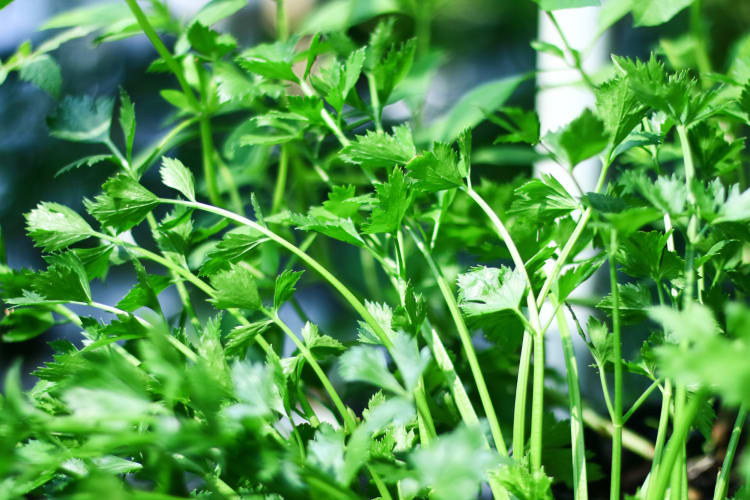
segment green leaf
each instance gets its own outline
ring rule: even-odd
[[[314,437],[308,444],[308,450],[307,461],[311,464],[330,476],[338,483],[343,485],[347,483],[344,470],[345,466],[345,433],[341,430],[335,430],[329,423],[324,423],[317,430]]]
[[[394,167],[393,171],[389,174],[387,183],[376,184],[376,192],[377,202],[368,221],[362,228],[363,232],[367,234],[384,233],[392,233],[400,228],[401,222],[413,199],[413,194],[406,183],[403,171],[398,167]]]
[[[620,77],[603,83],[595,90],[596,104],[597,110],[603,121],[606,130],[612,136],[612,144],[617,147],[641,121],[646,114],[648,108],[640,103],[626,78]]]
[[[703,341],[707,338],[718,334],[720,329],[710,309],[702,304],[691,302],[684,310],[679,310],[666,306],[657,306],[649,308],[648,313],[650,318],[661,325],[664,329],[667,339],[674,343],[678,343],[683,340],[688,341]]]
[[[211,285],[216,289],[216,293],[211,301],[216,308],[223,309],[238,308],[252,310],[256,310],[262,307],[262,306],[255,279],[251,272],[246,268],[241,265],[231,265],[228,271],[222,271],[210,277]]]
[[[49,300],[74,301],[87,303],[91,302],[91,293],[89,285],[89,279],[82,263],[75,253],[69,251],[62,254],[45,256],[45,260],[50,264],[46,270],[36,275],[32,282],[32,287],[35,292]]]
[[[531,471],[528,464],[522,463],[514,462],[510,464],[500,468],[496,474],[500,482],[512,495],[519,500],[552,500],[553,498],[551,490],[552,478],[546,475],[543,469]]]
[[[294,214],[291,215],[291,221],[296,225],[298,229],[315,231],[330,237],[356,246],[363,247],[364,242],[355,227],[351,219],[338,217],[319,207],[316,210],[314,206],[308,215]]]
[[[299,81],[293,70],[292,65],[294,54],[294,48],[297,42],[297,38],[293,37],[287,41],[279,42],[272,44],[260,44],[244,51],[237,57],[236,61],[240,67],[249,72],[258,74],[266,78],[278,80],[285,80],[295,82]]]
[[[187,33],[187,38],[194,50],[205,55],[214,60],[220,59],[225,55],[235,49],[237,45],[236,39],[228,34],[221,34],[213,30],[199,21],[195,21],[189,27]]]
[[[420,190],[430,192],[445,190],[463,186],[463,177],[455,151],[450,145],[436,142],[432,151],[425,152],[411,160],[406,166],[409,172],[409,176],[416,181],[415,187]]]
[[[33,84],[56,98],[60,95],[62,83],[62,77],[59,65],[49,56],[45,54],[41,54],[30,58],[23,59],[19,67],[19,77],[23,80]]]
[[[394,361],[404,382],[407,392],[411,393],[416,387],[420,377],[430,361],[429,348],[426,347],[419,351],[416,338],[409,335],[402,331],[397,331],[393,336],[393,348],[392,353]]]
[[[413,38],[399,45],[394,44],[381,60],[370,69],[375,81],[375,85],[380,102],[386,104],[395,87],[408,74],[413,62],[416,53],[417,43]]]
[[[721,206],[718,212],[718,218],[714,219],[713,223],[728,222],[738,222],[750,219],[750,189],[740,193],[738,184],[735,184],[729,189],[726,200]]]
[[[385,354],[380,348],[369,346],[354,346],[345,352],[339,359],[339,373],[344,380],[370,383],[383,389],[398,394],[405,394],[405,390],[401,386],[394,376],[388,369]]]
[[[486,114],[491,113],[503,105],[521,83],[530,77],[526,75],[519,75],[497,80],[491,81],[478,86],[462,96],[449,111],[435,121],[428,131],[428,137],[438,141],[453,142],[465,128],[473,128],[485,118]]]
[[[50,329],[56,323],[50,311],[39,308],[18,308],[9,313],[5,314],[0,323],[0,334],[3,342],[22,342],[34,338]]]
[[[268,240],[262,234],[252,228],[240,227],[226,233],[221,241],[207,254],[206,259],[201,265],[200,270],[200,275],[209,275],[214,274],[220,270],[224,270],[228,268],[230,264],[238,262],[246,258],[250,252],[260,244]]]
[[[226,355],[231,357],[236,356],[243,357],[245,352],[249,346],[254,340],[256,336],[261,334],[274,324],[271,320],[265,320],[252,323],[248,325],[241,325],[236,327],[230,331],[226,338],[225,349]]]
[[[638,231],[631,234],[627,239],[619,240],[618,245],[617,260],[622,266],[623,271],[633,277],[649,277],[657,281],[677,278],[684,267],[684,262],[673,252],[665,251],[669,235],[654,231],[648,232]]]
[[[365,135],[356,136],[355,141],[341,149],[340,157],[343,161],[369,168],[385,167],[389,169],[395,165],[407,164],[416,154],[416,150],[409,126],[402,125],[394,128],[392,134],[368,130]]]
[[[324,357],[331,354],[337,354],[346,350],[346,346],[337,340],[327,335],[321,335],[318,330],[318,327],[308,321],[303,327],[301,333],[306,346],[316,357]]]
[[[535,145],[539,142],[540,126],[539,118],[535,111],[525,111],[520,108],[508,107],[503,107],[498,110],[499,114],[486,116],[489,120],[503,128],[507,133],[499,135],[493,143],[514,143],[523,142],[531,145]]]
[[[410,455],[409,459],[416,471],[420,486],[430,489],[430,498],[438,500],[469,500],[477,498],[480,482],[486,481],[488,471],[500,462],[497,456],[483,445],[484,441],[480,429],[475,427],[470,428],[462,426],[452,432],[440,435],[436,441],[418,449]]]
[[[614,362],[614,337],[608,329],[606,324],[591,316],[588,320],[586,328],[589,338],[588,345],[595,360],[603,366],[610,362]]]
[[[559,277],[553,284],[553,289],[558,303],[562,304],[573,291],[584,282],[590,278],[594,272],[600,268],[606,258],[606,252],[603,252],[586,260],[578,265],[569,268],[563,273]]]
[[[573,168],[581,162],[603,151],[610,141],[603,122],[592,111],[587,108],[580,115],[561,130],[546,134],[543,140],[556,154],[566,161],[569,167]]]
[[[382,303],[372,302],[365,299],[365,307],[381,328],[385,332],[386,336],[392,340],[395,333],[392,328],[393,320],[393,311],[389,305]],[[371,327],[367,322],[359,321],[359,341],[365,343],[377,345],[382,345],[382,341],[380,337]]]
[[[663,213],[667,213],[676,218],[683,214],[686,206],[687,192],[684,180],[678,178],[674,175],[669,177],[663,176],[656,177],[656,181],[652,180],[641,171],[626,171],[621,175],[619,182],[625,186],[624,194],[635,192],[640,194],[652,205]]]
[[[516,196],[511,206],[511,213],[519,214],[536,220],[547,221],[564,216],[579,208],[579,204],[570,195],[560,183],[552,176],[548,174],[543,174],[541,179],[531,179],[514,190]]]
[[[355,186],[351,185],[345,186],[332,186],[331,190],[328,195],[328,199],[322,203],[323,208],[329,212],[341,218],[352,218],[356,216],[363,205],[368,205],[373,201],[370,194],[357,196]]]
[[[47,122],[51,135],[60,139],[76,142],[103,142],[109,139],[111,119],[114,102],[111,98],[101,97],[95,99],[89,96],[73,97],[67,95],[59,105],[54,115],[49,117]]]
[[[718,94],[717,89],[701,90],[697,81],[686,69],[673,74],[668,74],[663,65],[652,54],[650,59],[646,62],[613,56],[613,62],[620,71],[625,74],[629,85],[640,101],[654,109],[665,113],[677,123],[688,125],[706,118],[719,110],[721,106],[714,103],[715,99]]]
[[[160,171],[162,181],[165,185],[178,191],[189,200],[196,201],[193,173],[179,160],[174,158],[163,157],[162,164]]]
[[[212,0],[201,7],[191,20],[191,24],[197,22],[207,26],[210,26],[230,16],[248,5],[245,0]]]
[[[104,225],[113,227],[119,232],[125,231],[140,223],[159,203],[159,199],[153,194],[131,177],[125,174],[119,174],[108,179],[103,186],[103,194],[98,195],[94,201],[85,200],[84,204],[88,212]]]
[[[691,4],[694,0],[639,0],[633,2],[632,10],[634,19],[634,24],[636,27],[641,26],[654,26],[668,22],[672,18],[683,9]]]
[[[235,397],[239,402],[224,409],[227,415],[234,419],[254,418],[266,416],[276,410],[283,414],[284,410],[279,388],[275,382],[271,367],[259,363],[237,362],[231,367],[231,377],[233,382]]]
[[[651,207],[632,207],[621,212],[604,214],[604,218],[609,222],[610,227],[616,230],[619,237],[623,238],[647,224],[663,218],[663,213]]]
[[[154,300],[156,296],[173,283],[169,276],[157,275],[144,275],[144,281],[140,282],[130,289],[126,295],[117,303],[116,307],[125,311],[132,312],[142,307],[148,307],[157,311],[160,309],[158,303]]]
[[[66,165],[56,172],[54,177],[57,177],[64,173],[66,173],[71,170],[76,169],[83,166],[90,167],[106,161],[118,166],[120,165],[119,160],[113,155],[104,154],[100,155],[92,155],[81,158]]]
[[[130,162],[131,161],[136,126],[135,107],[125,90],[121,88],[120,91],[120,98],[119,121],[125,141],[126,151],[126,156]]]
[[[625,324],[632,323],[638,323],[644,319],[647,311],[652,305],[651,291],[639,284],[627,283],[625,284],[618,284],[620,320]],[[610,293],[599,302],[596,307],[605,311],[611,316],[612,310],[612,295]]]
[[[54,251],[63,249],[75,243],[88,238],[93,235],[93,230],[85,220],[74,211],[67,207],[56,203],[48,202],[42,202],[34,209],[25,215],[27,232],[34,241],[35,245],[42,248],[46,251]]]
[[[526,288],[525,280],[521,273],[504,266],[497,268],[475,266],[469,272],[458,275],[459,304],[464,313],[469,317],[485,315],[507,310],[517,311]]]
[[[600,6],[600,0],[532,0],[539,5],[540,9],[547,11],[593,6]]]
[[[276,310],[280,309],[282,305],[292,297],[295,291],[295,286],[302,275],[304,271],[293,271],[289,269],[285,269],[276,279],[274,293],[274,309]]]

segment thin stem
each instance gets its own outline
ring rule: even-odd
[[[507,247],[516,268],[522,275],[528,285],[527,302],[530,324],[533,329],[530,333],[527,328],[524,334],[524,343],[527,343],[526,336],[531,334],[534,348],[534,361],[531,422],[531,465],[533,469],[541,469],[541,463],[543,420],[544,364],[544,338],[539,318],[539,312],[530,279],[523,260],[510,234],[504,224],[481,196],[470,187],[464,188],[468,194],[486,214],[492,223],[498,235]],[[530,361],[527,357],[519,368],[519,379],[524,378],[523,369],[528,371]],[[516,434],[515,421],[514,422],[514,443]],[[524,434],[523,429],[519,428],[520,435]],[[520,403],[525,407],[525,398]],[[525,377],[529,377],[526,372]]]
[[[642,436],[626,428],[623,428],[623,448],[627,449],[641,457],[647,460],[653,460],[654,456],[654,445],[648,440]],[[597,432],[612,437],[614,430],[611,420],[600,415],[584,405],[583,414],[583,418],[584,422],[588,427]]]
[[[276,313],[263,309],[262,312],[282,330],[292,341],[316,374],[340,415],[348,432],[352,432],[357,428],[357,423],[339,396],[329,379],[307,347],[287,325],[280,319]],[[390,500],[392,498],[385,484],[376,472],[368,466],[367,468],[380,494],[381,498]]]
[[[264,226],[242,216],[221,208],[198,202],[172,199],[160,199],[161,203],[187,206],[219,215],[254,229],[289,251],[318,273],[336,289],[374,331],[383,345],[390,350],[394,347],[392,342],[382,327],[367,309],[352,292],[322,265],[298,247]]]
[[[200,106],[194,94],[183,73],[183,69],[161,40],[155,30],[151,25],[147,17],[143,11],[139,6],[136,0],[125,0],[141,28],[149,39],[159,55],[163,58],[170,70],[174,73],[183,92],[190,103],[197,110]]]
[[[276,25],[277,37],[281,42],[287,39],[289,35],[289,30],[288,19],[285,7],[285,0],[275,0],[277,5],[276,16]]]
[[[584,500],[588,498],[585,448],[583,426],[583,412],[579,382],[578,369],[573,342],[563,309],[558,308],[556,314],[566,368],[571,419],[571,434],[574,500]]]
[[[119,239],[104,233],[94,232],[93,235],[99,238],[123,247],[143,257],[158,263],[167,268],[174,271],[183,278],[193,284],[207,294],[211,295],[215,292],[208,284],[198,278],[193,274],[169,260],[155,253]]]
[[[547,277],[537,297],[537,304],[540,308],[555,281],[556,281],[566,263],[569,256],[576,244],[592,215],[593,209],[589,206],[583,212],[573,232],[563,248],[558,258],[555,262],[553,269]],[[594,192],[598,193],[603,187],[607,172],[611,163],[606,161],[602,167]]]
[[[373,121],[377,132],[382,133],[383,129],[381,117],[381,110],[378,93],[377,92],[376,80],[373,74],[368,72],[367,75],[373,117]]]
[[[621,494],[620,489],[622,450],[622,432],[623,420],[622,416],[623,396],[623,380],[622,351],[619,308],[619,292],[617,284],[617,280],[615,254],[617,249],[617,232],[612,227],[611,231],[609,264],[612,301],[612,309],[614,365],[614,408],[613,423],[614,429],[612,454],[610,500],[618,500]]]
[[[688,433],[690,426],[700,407],[707,397],[705,391],[701,390],[691,399],[684,412],[678,416],[676,414],[677,422],[672,437],[669,441],[657,477],[653,478],[654,484],[653,488],[649,488],[647,500],[661,500],[665,498],[666,491],[669,484],[671,473],[677,459],[684,447],[684,443]]]
[[[210,126],[210,121],[208,117],[202,117],[200,120],[200,130],[202,154],[203,166],[203,170],[208,196],[212,204],[221,206],[223,204],[219,190],[217,180],[213,159],[213,149],[212,136]]]
[[[350,142],[341,129],[332,115],[323,107],[320,114],[325,123],[334,134],[342,146],[348,146]],[[305,95],[309,97],[315,97],[316,95],[312,88],[305,82],[301,80],[300,87]]]
[[[340,415],[348,432],[353,432],[357,425],[356,422],[331,383],[329,379],[305,344],[299,338],[275,313],[264,309],[262,312],[282,330],[295,345],[306,361],[311,367],[320,381]]]
[[[182,131],[195,123],[199,119],[196,117],[191,117],[184,120],[168,131],[156,144],[157,145],[151,147],[151,152],[142,160],[135,159],[133,163],[135,167],[134,169],[138,175],[142,174],[148,166],[152,164],[155,159],[172,147],[171,141],[177,137]]]
[[[605,369],[603,364],[597,360],[595,360],[599,374],[599,376],[603,394],[610,419],[610,420],[614,420],[614,411],[606,377]]]
[[[519,360],[519,366],[515,394],[512,443],[513,455],[517,461],[521,461],[525,453],[525,433],[528,385],[530,371],[532,347],[532,335],[525,331],[523,337],[521,350]]]
[[[281,145],[279,151],[279,155],[278,170],[273,195],[271,213],[274,214],[279,211],[284,196],[287,178],[288,166],[288,149],[286,145]],[[277,0],[282,2],[284,0]]]
[[[653,460],[649,477],[649,483],[647,493],[647,498],[658,474],[663,456],[664,447],[668,430],[670,409],[672,401],[672,382],[668,378],[665,383],[659,420]]]
[[[416,234],[413,229],[408,228],[410,234],[419,250],[425,258],[442,294],[454,322],[480,397],[485,414],[488,420],[495,447],[501,455],[507,456],[507,450],[497,416],[475,351],[472,343],[470,333],[464,321],[453,293],[438,268],[432,256],[427,249],[424,243]]]
[[[740,437],[747,415],[747,406],[743,404],[740,408],[736,419],[734,425],[722,466],[715,488],[713,500],[721,500],[726,498],[729,483],[729,479],[735,454],[738,446]]]
[[[585,84],[592,90],[598,88],[586,73],[583,68],[580,52],[571,47],[564,33],[551,11],[545,11],[545,13],[550,19],[558,33],[567,51],[573,60],[575,69],[579,72]]]
[[[659,380],[656,380],[641,394],[631,407],[625,414],[622,418],[623,426],[629,419],[640,407],[652,393],[655,389],[659,387]]]

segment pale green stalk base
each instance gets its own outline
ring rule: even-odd
[[[747,415],[747,405],[742,405],[739,410],[732,432],[720,473],[717,480],[714,493],[713,500],[723,500],[727,494],[729,483],[729,479],[735,454],[738,446],[740,437]]]
[[[572,454],[574,500],[586,500],[588,496],[586,462],[583,426],[583,411],[579,384],[578,369],[573,342],[564,312],[560,307],[556,314],[566,367],[571,419],[570,419]]]

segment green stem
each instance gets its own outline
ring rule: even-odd
[[[141,28],[165,63],[176,77],[183,92],[190,103],[195,109],[199,109],[199,104],[194,94],[183,73],[183,69],[161,40],[145,14],[138,4],[136,0],[125,0]]]
[[[302,355],[305,360],[311,367],[323,386],[341,417],[347,432],[353,432],[357,425],[356,422],[331,383],[329,379],[305,344],[299,338],[275,313],[264,309],[262,312],[282,330],[295,345]]]
[[[671,472],[682,450],[684,450],[684,445],[690,426],[700,407],[707,397],[705,391],[701,390],[692,398],[682,414],[679,415],[672,437],[669,441],[657,477],[653,478],[654,483],[653,488],[649,488],[649,494],[646,500],[663,500],[670,481]]]
[[[336,122],[335,118],[324,108],[323,108],[320,113],[322,119],[337,138],[342,146],[347,146],[351,143],[349,140]],[[300,87],[305,95],[309,97],[317,97],[312,88],[305,82],[301,80]]]
[[[554,265],[553,269],[547,277],[537,297],[537,304],[539,308],[542,305],[553,284],[557,279],[563,268],[567,262],[567,260],[591,217],[593,212],[592,208],[588,207],[583,212],[573,232],[561,251],[559,256]],[[609,162],[604,162],[594,192],[598,193],[603,187],[607,172],[611,163]]]
[[[571,419],[571,435],[572,453],[574,496],[574,500],[584,500],[588,499],[586,462],[583,425],[583,411],[579,384],[578,369],[573,342],[563,309],[558,308],[556,314],[566,367]]]
[[[271,213],[274,214],[279,211],[284,196],[287,178],[288,166],[288,149],[286,145],[281,145],[279,151],[279,155],[278,170],[273,195]],[[284,0],[278,0],[282,2]]]
[[[488,420],[495,447],[501,455],[507,456],[507,450],[497,416],[477,357],[471,339],[471,335],[464,321],[453,293],[438,268],[432,256],[427,249],[424,243],[410,227],[408,229],[417,247],[425,258],[447,305],[454,322],[473,377],[476,384],[485,414]]]
[[[276,16],[276,25],[277,37],[281,42],[287,39],[289,35],[288,19],[285,7],[285,0],[275,0],[277,5]]]
[[[713,500],[722,500],[726,497],[729,484],[729,479],[735,454],[738,446],[740,437],[747,415],[747,406],[743,404],[740,408],[736,419],[734,425],[722,466],[715,488]]]
[[[613,350],[614,358],[614,406],[613,425],[614,429],[612,454],[610,500],[618,500],[621,495],[620,487],[622,451],[622,431],[623,421],[622,417],[623,383],[622,350],[619,310],[619,293],[617,282],[615,254],[617,249],[617,232],[612,227],[611,231],[609,265],[612,300],[612,315],[614,342]]]
[[[172,199],[160,199],[161,203],[187,206],[221,216],[243,225],[250,227],[259,232],[277,244],[288,250],[308,266],[319,274],[341,294],[344,298],[374,331],[383,345],[391,351],[393,347],[392,341],[374,317],[352,292],[323,266],[309,255],[293,244],[264,226],[242,216],[221,208],[198,202]]]
[[[214,290],[207,284],[188,271],[169,260],[155,253],[119,239],[104,233],[94,232],[93,235],[99,238],[123,247],[143,257],[158,263],[167,268],[173,271],[209,295],[213,294]]]
[[[631,407],[625,414],[622,418],[623,426],[628,421],[631,416],[635,413],[646,400],[659,385],[659,381],[656,380],[641,394]]]
[[[528,343],[527,336],[532,336],[534,350],[534,362],[532,399],[530,451],[532,468],[536,470],[541,468],[543,421],[544,365],[544,335],[540,324],[538,307],[534,296],[533,287],[523,260],[510,234],[504,224],[481,196],[469,186],[464,190],[472,198],[488,217],[492,223],[498,235],[507,247],[516,268],[522,275],[528,286],[527,299],[527,304],[529,315],[529,321],[533,331],[526,330],[524,334],[524,343]],[[528,354],[519,367],[519,379],[527,377],[530,361]],[[516,423],[514,418],[514,444],[516,441]],[[525,408],[525,393],[523,400],[518,402]],[[522,437],[524,428],[519,428]],[[524,375],[523,370],[528,371]]]
[[[156,160],[156,158],[163,154],[169,149],[175,145],[171,143],[181,132],[195,123],[199,119],[196,117],[191,117],[184,120],[168,131],[155,145],[151,147],[151,151],[144,159],[140,160],[141,154],[133,161],[135,173],[139,176]]]
[[[513,455],[516,460],[520,462],[523,458],[525,454],[525,434],[528,386],[531,362],[532,346],[532,335],[526,330],[524,332],[519,360],[519,367],[518,371],[515,395],[513,427],[512,443]]]
[[[202,154],[203,166],[203,170],[208,196],[211,203],[219,206],[223,205],[218,187],[217,178],[214,166],[213,157],[213,149],[212,136],[210,126],[210,121],[208,117],[202,117],[200,120],[200,130]]]
[[[694,247],[698,239],[699,228],[698,211],[695,195],[693,191],[693,181],[695,177],[695,167],[686,125],[680,123],[676,128],[680,143],[683,157],[686,188],[687,192],[686,199],[690,214],[686,235],[685,288],[683,292],[683,309],[688,309],[694,300],[693,296],[695,285]],[[676,444],[680,449],[679,457],[680,461],[679,466],[672,471],[672,487],[671,496],[675,499],[681,499],[687,495],[687,471],[685,441],[680,444]],[[684,383],[677,383],[675,397],[675,421],[679,421],[682,414],[685,410],[687,398],[687,391]],[[685,351],[688,347],[686,341],[682,340],[679,347]]]
[[[367,77],[371,102],[373,116],[373,120],[377,132],[383,132],[381,113],[382,111],[380,105],[375,78],[373,74],[368,72]]]
[[[672,382],[668,378],[665,382],[662,398],[662,402],[654,452],[654,458],[652,462],[651,470],[649,476],[649,483],[647,493],[648,497],[657,476],[658,476],[668,429],[670,410],[672,402]]]
[[[545,11],[545,14],[549,17],[560,37],[567,51],[573,60],[575,69],[579,72],[585,84],[592,90],[596,89],[597,87],[584,70],[583,67],[580,52],[571,47],[564,33],[551,11]]]
[[[604,365],[598,360],[594,360],[599,374],[600,382],[602,389],[603,395],[610,419],[610,420],[614,420],[614,409],[612,404],[612,400],[610,396]]]

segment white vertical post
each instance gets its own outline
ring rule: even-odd
[[[578,71],[572,68],[572,57],[567,52],[560,34],[546,13],[539,12],[538,40],[558,46],[566,52],[567,62],[553,55],[539,52],[537,56],[537,80],[536,109],[539,116],[542,134],[559,129],[575,118],[587,107],[593,108],[594,98],[592,91],[586,85]],[[609,51],[609,39],[606,33],[593,43],[598,30],[599,7],[586,7],[572,9],[558,10],[553,13],[567,41],[572,48],[581,52],[584,70],[590,75],[606,64]],[[578,165],[573,173],[578,184],[584,193],[594,189],[601,167],[599,160],[593,157]],[[576,198],[580,195],[572,180],[561,171],[562,167],[547,159],[537,162],[534,166],[534,175],[551,174]],[[547,364],[561,373],[566,369],[554,320],[546,338],[547,353]],[[554,312],[550,306],[542,307],[541,315],[544,325]],[[587,283],[578,289],[577,294],[588,295],[593,292],[593,283]],[[575,312],[583,322],[588,315],[586,309],[578,308]],[[580,346],[580,339],[574,335],[574,340]]]

